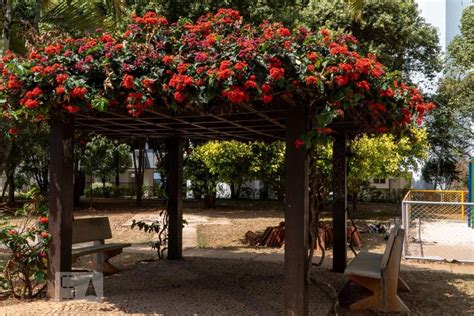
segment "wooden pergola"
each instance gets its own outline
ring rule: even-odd
[[[166,142],[170,156],[168,168],[169,202],[167,208],[169,216],[169,231],[168,260],[182,259],[183,183],[183,139],[220,140],[232,139],[242,141],[262,140],[267,141],[286,140],[286,168],[285,223],[285,269],[284,312],[288,315],[304,315],[308,313],[308,296],[307,271],[308,267],[309,209],[308,157],[304,147],[296,148],[295,141],[308,131],[311,116],[306,106],[284,103],[277,106],[273,104],[264,109],[257,109],[249,105],[242,105],[224,110],[220,106],[217,111],[185,112],[176,113],[168,110],[147,110],[137,119],[120,112],[92,112],[88,115],[83,114],[69,115],[67,119],[57,116],[50,117],[51,137],[50,149],[51,153],[50,171],[51,185],[49,200],[49,230],[52,236],[49,252],[48,279],[48,297],[57,298],[59,291],[55,282],[55,273],[71,271],[71,257],[73,210],[73,165],[74,161],[73,140],[75,130],[98,133],[115,138],[129,137],[161,139]],[[334,222],[334,271],[343,272],[346,265],[346,219],[345,132],[336,133],[334,145]]]

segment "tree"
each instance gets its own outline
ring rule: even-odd
[[[396,177],[411,178],[411,172],[419,170],[419,163],[426,158],[428,149],[427,134],[424,129],[413,128],[406,131],[406,133],[399,137],[391,134],[384,134],[376,136],[362,135],[355,139],[350,146],[350,153],[348,179],[348,191],[352,194],[353,200],[353,208],[355,211],[357,196],[361,187],[368,184],[370,180],[376,178],[383,179],[391,177]]]
[[[191,188],[194,198],[199,199],[203,196],[204,198],[204,203],[206,208],[215,208],[216,193],[216,189],[218,181],[218,175],[213,174],[201,158],[204,153],[198,147],[187,156],[184,166],[184,178],[191,181]]]
[[[285,146],[283,142],[275,142],[271,143],[259,142],[250,143],[252,153],[251,175],[252,178],[263,182],[263,187],[260,193],[260,199],[267,199],[270,190],[276,193],[279,199],[283,198],[284,194],[284,170],[285,150]]]
[[[218,181],[222,182],[229,183],[231,188],[231,198],[235,199],[240,197],[240,190],[243,183],[251,179],[252,153],[251,148],[248,144],[236,141],[211,141],[196,148],[194,153],[206,166],[211,174],[218,176]]]
[[[120,182],[119,175],[124,172],[129,168],[131,164],[130,153],[131,150],[128,144],[118,142],[117,140],[113,142],[114,147],[113,148],[112,153],[114,160],[115,170],[115,186],[119,188]]]
[[[45,124],[43,124],[36,129],[28,131],[28,132],[20,134],[19,138],[16,142],[17,145],[21,143],[21,148],[16,147],[16,153],[21,153],[22,160],[20,164],[20,171],[25,174],[28,179],[34,179],[39,189],[39,191],[43,196],[47,195],[49,184],[49,127]]]
[[[95,1],[91,0],[87,1],[72,0],[68,1],[54,0],[2,0],[0,2],[1,20],[3,25],[2,32],[2,48],[3,52],[9,49],[18,52],[25,52],[25,47],[26,41],[34,42],[36,34],[51,30],[64,32],[76,35],[88,31],[92,31],[99,27],[106,28],[110,26],[107,22],[107,14],[114,14],[106,9],[114,10],[111,6],[105,4],[111,2],[118,2],[113,0],[104,2],[104,10],[101,10],[101,1]]]
[[[390,1],[366,0],[362,7],[363,21],[354,20],[351,11],[347,10],[347,5],[344,0],[311,0],[301,14],[300,22],[312,27],[326,27],[351,32],[360,42],[365,51],[379,54],[379,60],[392,70],[399,70],[404,73],[407,80],[411,73],[421,73],[431,80],[441,68],[441,62],[439,58],[440,50],[436,29],[430,25],[421,17],[415,1],[406,1],[398,0]]]
[[[100,135],[95,136],[87,143],[81,160],[81,164],[86,172],[88,174],[99,179],[103,184],[105,188],[105,182],[114,174],[115,170],[110,166],[113,166],[114,158],[113,152],[114,148],[113,143],[104,136]]]
[[[433,183],[435,189],[440,188],[448,189],[454,181],[459,180],[459,171],[457,167],[458,163],[466,159],[472,150],[474,134],[473,125],[474,119],[474,67],[474,6],[465,8],[461,21],[461,34],[455,37],[448,47],[444,76],[440,81],[434,100],[438,107],[427,119],[427,125],[429,133],[430,152],[429,159],[424,168],[422,175],[425,180]]]

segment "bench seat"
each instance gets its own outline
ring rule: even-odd
[[[372,253],[368,252],[360,252],[351,262],[349,266],[345,269],[345,274],[350,275],[354,275],[366,277],[376,279],[381,279],[382,277],[381,269],[380,268],[383,256],[383,254]]]
[[[101,244],[83,247],[77,248],[73,248],[72,251],[72,257],[75,258],[99,252],[104,252],[116,250],[126,248],[124,247],[129,247],[132,245],[129,243],[109,243],[105,244]]]
[[[73,264],[80,256],[93,255],[92,268],[95,271],[111,274],[118,272],[119,270],[110,263],[108,260],[122,252],[123,248],[132,246],[130,243],[105,243],[105,240],[112,238],[112,234],[109,219],[106,217],[92,217],[88,218],[82,218],[74,219],[73,223],[72,240],[72,258]]]

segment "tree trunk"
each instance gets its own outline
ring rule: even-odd
[[[35,10],[34,12],[34,16],[33,27],[37,30],[35,31],[39,31],[39,23],[41,16],[41,6],[42,0],[36,0]]]
[[[142,138],[138,142],[138,162],[137,164],[135,150],[133,150],[133,158],[135,173],[136,198],[136,203],[137,207],[142,205],[143,193],[144,163],[144,159],[145,155],[144,150],[145,142]]]
[[[206,208],[208,208],[212,209],[216,208],[216,198],[215,194],[206,194],[204,197],[204,203]]]
[[[235,185],[236,184],[232,183],[230,184],[231,198],[232,199],[236,199],[235,192]]]
[[[357,206],[357,192],[353,192],[352,195],[352,214],[354,215],[356,214]]]
[[[6,52],[10,47],[11,23],[12,25],[12,11],[11,4],[9,0],[2,0],[1,3],[3,14],[3,25],[2,38],[3,52]]]
[[[80,198],[83,193],[84,193],[85,183],[85,175],[80,169],[76,169],[75,171],[74,180],[74,191],[73,200],[74,206],[80,206]]]
[[[2,148],[2,150],[0,152],[0,175],[2,175],[5,170],[7,166],[7,164],[11,150],[12,144],[9,140],[5,139],[0,139],[0,148]]]
[[[3,203],[5,195],[6,193],[7,188],[8,190],[9,184],[8,178],[7,178],[4,186],[2,192],[2,194],[1,199]]]
[[[15,195],[14,197],[15,192],[14,175],[14,169],[12,170],[8,170],[7,175],[7,180],[9,184],[8,195],[8,199],[7,203],[9,204],[13,204],[15,201]]]

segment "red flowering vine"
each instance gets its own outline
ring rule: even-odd
[[[303,28],[293,31],[278,23],[265,22],[257,27],[244,23],[239,12],[231,9],[220,9],[214,14],[208,14],[192,22],[185,20],[172,24],[154,12],[149,12],[142,16],[132,16],[132,23],[122,35],[99,33],[81,38],[55,38],[47,45],[35,47],[23,57],[7,52],[0,63],[0,95],[6,102],[2,109],[4,119],[8,120],[9,127],[15,128],[14,117],[29,121],[46,119],[49,111],[57,109],[72,113],[91,110],[104,111],[109,109],[125,111],[135,118],[151,107],[167,107],[179,111],[185,107],[200,111],[209,104],[218,104],[230,109],[246,102],[258,108],[282,104],[280,95],[295,96],[303,103],[314,107],[313,113],[324,118],[315,120],[318,135],[333,122],[339,120],[355,120],[374,132],[401,127],[420,120],[435,105],[425,102],[419,90],[403,83],[393,74],[389,74],[374,54],[363,55],[358,50],[357,41],[351,34],[342,34],[326,29],[316,31]]]

